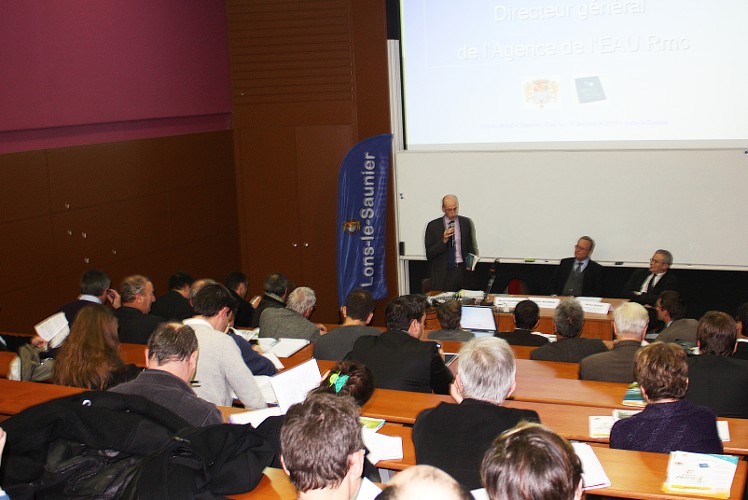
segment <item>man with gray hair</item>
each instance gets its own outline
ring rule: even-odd
[[[622,291],[622,297],[634,302],[652,307],[656,305],[657,299],[662,292],[666,290],[672,290],[677,291],[678,285],[677,278],[669,269],[673,262],[673,257],[672,253],[664,249],[657,249],[650,260],[650,265],[648,270],[642,269],[635,271],[625,285]]]
[[[139,374],[134,380],[115,386],[110,392],[139,395],[167,408],[195,427],[224,423],[221,414],[216,406],[198,397],[189,385],[196,371],[198,352],[198,342],[194,330],[189,326],[178,323],[161,323],[150,336],[146,351],[146,361],[147,369]]]
[[[640,348],[648,327],[649,317],[647,311],[642,305],[631,302],[627,302],[620,305],[614,312],[614,332],[617,338],[613,349],[608,352],[596,354],[583,359],[580,364],[579,378],[583,380],[591,380],[628,383],[634,381],[634,362],[636,353]]]
[[[417,464],[433,465],[445,471],[470,489],[481,488],[480,467],[483,456],[498,435],[522,421],[540,422],[539,417],[535,411],[501,407],[502,403],[515,389],[516,366],[513,351],[505,340],[494,337],[484,337],[474,339],[464,344],[459,354],[458,374],[451,388],[451,396],[460,404],[440,403],[437,407],[423,411],[418,415],[412,432]]]
[[[315,309],[316,299],[314,291],[307,287],[298,287],[289,294],[285,308],[269,308],[264,311],[260,319],[260,337],[279,338],[289,338],[306,339],[314,344],[319,337],[328,331],[323,324],[315,324],[308,320]]]
[[[165,320],[159,316],[150,314],[151,307],[155,300],[154,287],[152,283],[147,277],[140,275],[133,275],[125,278],[120,285],[121,307],[114,312],[118,322],[118,335],[121,343],[147,344],[148,339],[158,324]]]
[[[535,360],[577,363],[587,356],[609,351],[601,339],[581,338],[580,336],[584,322],[584,312],[579,302],[573,298],[562,300],[554,312],[554,332],[557,337],[557,341],[535,349],[530,354],[530,359]]]
[[[604,267],[590,259],[595,247],[595,241],[589,236],[581,236],[574,247],[574,257],[565,258],[561,260],[552,277],[550,288],[550,294],[555,295],[578,296],[589,296],[602,297],[605,289]]]

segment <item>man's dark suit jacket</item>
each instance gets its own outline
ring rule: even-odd
[[[252,319],[249,326],[252,328],[256,328],[260,326],[259,325],[260,317],[263,311],[267,308],[285,308],[285,303],[274,298],[274,297],[264,294],[257,308],[252,315]]]
[[[233,290],[230,289],[232,296],[236,299],[239,304],[237,313],[235,317],[234,324],[234,328],[247,328],[251,326],[255,311],[254,307],[246,300]]]
[[[193,316],[193,311],[188,299],[184,297],[176,290],[171,290],[156,299],[151,309],[151,314],[161,317],[168,321],[180,321]]]
[[[605,290],[604,267],[591,259],[584,271],[582,289],[578,296],[597,297],[603,297]],[[562,295],[565,284],[575,265],[576,258],[571,258],[562,259],[555,271],[551,281],[550,293],[554,295]]]
[[[440,468],[470,489],[481,488],[480,468],[483,457],[495,438],[504,431],[513,427],[521,421],[540,422],[538,414],[534,411],[501,407],[488,402],[465,398],[461,404],[440,403],[437,407],[423,411],[418,416],[414,425],[412,436],[415,449],[417,464],[427,464]]]
[[[586,357],[594,354],[608,352],[608,349],[601,339],[581,338],[564,338],[559,335],[557,341],[533,350],[530,354],[530,359],[535,360],[578,363]]]
[[[678,281],[676,275],[670,270],[665,273],[651,290],[640,295],[633,293],[635,291],[639,291],[643,283],[651,273],[648,269],[635,270],[625,285],[621,293],[621,296],[639,304],[654,306],[660,293],[667,290],[678,291]]]
[[[748,360],[748,342],[738,341],[737,344],[737,348],[735,354],[732,356],[736,359]]]
[[[118,320],[118,335],[121,343],[146,344],[150,335],[159,323],[164,322],[164,319],[158,316],[142,313],[137,309],[125,306],[122,306],[114,312]]]
[[[72,326],[74,321],[81,309],[85,307],[94,304],[98,303],[87,300],[80,299],[64,305],[59,310],[64,313],[69,325]]]
[[[372,370],[376,387],[379,388],[429,393],[449,394],[449,387],[454,377],[445,365],[438,351],[437,343],[427,341],[421,341],[412,337],[406,332],[395,330],[389,330],[378,336],[362,336],[355,342],[352,352],[345,358],[363,363]]]
[[[443,243],[443,234],[445,229],[443,216],[430,222],[427,226],[425,234],[425,247],[427,260],[431,263],[431,286],[432,290],[445,290],[445,281],[447,272],[448,258],[447,250],[451,249],[449,242]],[[470,219],[462,216],[458,216],[458,220],[461,234],[461,252],[463,259],[467,258],[468,253],[477,253],[477,250],[473,234],[473,225]]]
[[[548,344],[549,340],[542,336],[531,333],[531,330],[517,328],[512,332],[498,332],[494,334],[494,336],[506,340],[510,345],[527,346],[542,346]]]
[[[582,380],[591,380],[611,382],[631,383],[634,379],[634,360],[636,353],[641,347],[641,342],[634,340],[623,340],[617,342],[611,351],[592,355],[585,358],[580,362],[580,367],[579,378]]]
[[[709,354],[703,354],[698,356],[689,356],[687,361],[689,366],[689,384],[686,394],[686,398],[696,405],[710,407],[719,417],[748,418],[748,361],[725,356],[720,356]]]

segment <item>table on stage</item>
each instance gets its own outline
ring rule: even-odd
[[[612,304],[608,314],[590,313],[583,314],[585,319],[581,336],[591,338],[598,338],[604,340],[613,340],[612,315],[612,311],[620,304],[627,301],[627,299],[611,298],[603,298],[602,301]],[[554,333],[553,321],[554,309],[541,308],[539,324],[537,330],[544,333]],[[513,316],[511,312],[495,312],[499,332],[514,331]],[[431,308],[427,311],[426,324],[426,328],[430,330],[435,330],[440,328],[435,308]],[[548,296],[532,295],[532,297],[545,298]],[[493,295],[488,298],[493,303]],[[517,297],[527,298],[528,296],[512,296]],[[563,300],[564,297],[556,297]],[[433,292],[433,294],[438,294],[438,292]]]

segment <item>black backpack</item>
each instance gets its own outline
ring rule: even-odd
[[[46,402],[26,410],[1,423],[8,435],[0,473],[0,483],[13,500],[28,498],[59,499],[66,498],[163,498],[167,499],[212,498],[249,491],[260,482],[263,470],[273,459],[273,450],[252,427],[226,424],[194,428],[172,412],[140,396],[103,392],[87,392]]]

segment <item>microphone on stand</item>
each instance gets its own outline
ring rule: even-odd
[[[489,278],[485,289],[483,298],[482,305],[492,305],[488,301],[488,297],[491,291],[495,281],[497,269],[500,262],[499,258],[496,258],[493,263],[489,269]]]

